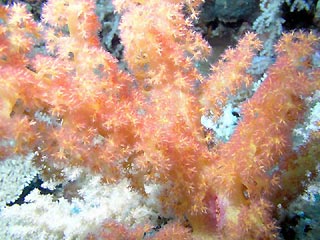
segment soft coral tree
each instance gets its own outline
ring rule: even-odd
[[[64,15],[61,8],[73,7],[75,1],[66,1],[62,2],[52,1],[45,6],[43,17],[44,21],[43,28],[46,33],[45,38],[48,49],[52,56],[39,54],[34,57],[28,53],[28,48],[14,52],[5,49],[14,49],[11,45],[16,43],[6,37],[11,35],[11,22],[17,17],[15,8],[25,9],[23,5],[14,5],[11,9],[2,7],[3,29],[3,43],[1,61],[1,72],[2,100],[1,123],[7,139],[16,141],[15,148],[18,154],[21,139],[25,139],[23,146],[38,152],[40,157],[46,156],[50,163],[67,161],[76,165],[81,164],[105,174],[109,181],[119,177],[121,164],[115,163],[115,159],[121,159],[131,154],[130,146],[135,142],[136,136],[133,131],[138,123],[138,117],[136,111],[139,106],[139,93],[134,91],[132,78],[127,74],[119,70],[115,59],[98,45],[97,32],[100,26],[94,13],[93,2],[76,2],[83,8],[77,8],[78,11],[70,10],[68,15]],[[26,13],[20,16],[21,26],[36,26],[30,15],[22,10],[18,13]],[[10,130],[6,130],[6,123],[11,117],[13,121],[21,123],[23,119],[27,119],[22,125],[25,129],[18,128],[16,124],[11,124]],[[41,35],[37,29],[32,28],[34,35]],[[20,37],[28,42],[30,34],[25,33],[25,38]],[[12,138],[12,136],[26,135],[27,132],[31,136]],[[16,62],[14,66],[10,63],[15,59],[23,59]]]
[[[205,58],[210,51],[209,46],[204,42],[199,34],[191,30],[191,20],[185,17],[182,10],[187,5],[192,11],[194,6],[187,1],[179,3],[172,1],[149,1],[143,2],[127,1],[128,7],[124,6],[121,1],[115,1],[116,8],[124,13],[120,27],[122,40],[125,46],[124,57],[140,88],[144,90],[146,101],[144,109],[143,123],[139,129],[142,140],[136,144],[138,155],[132,160],[138,169],[145,172],[145,179],[168,185],[168,189],[164,190],[160,198],[166,210],[174,210],[175,214],[195,213],[206,210],[202,200],[205,196],[207,185],[205,180],[200,173],[202,168],[212,163],[211,154],[207,150],[202,137],[202,129],[200,125],[201,107],[195,93],[197,81],[202,80],[202,76],[194,66],[194,62]]]
[[[132,188],[147,196],[145,184],[156,183],[162,186],[158,196],[162,212],[180,220],[170,224],[155,237],[163,238],[174,232],[184,238],[190,238],[190,232],[183,228],[183,224],[193,226],[193,236],[228,239],[275,239],[277,230],[273,217],[274,205],[285,202],[282,191],[294,195],[299,193],[288,186],[294,177],[304,179],[305,170],[314,170],[316,160],[303,167],[303,162],[318,155],[317,144],[319,135],[315,134],[310,143],[298,154],[291,151],[291,135],[293,127],[302,119],[305,109],[304,99],[319,88],[319,69],[314,63],[312,58],[319,39],[314,34],[296,33],[284,35],[276,46],[278,56],[275,63],[270,67],[265,80],[253,95],[241,105],[241,119],[230,141],[212,146],[209,150],[200,121],[201,114],[212,111],[218,117],[229,98],[240,89],[249,87],[254,80],[247,71],[256,51],[262,47],[254,34],[246,34],[234,49],[228,49],[221,60],[213,66],[211,75],[205,80],[194,64],[208,55],[210,48],[192,28],[192,19],[197,15],[196,8],[202,1],[156,1],[114,1],[117,10],[123,14],[120,27],[122,41],[125,46],[124,59],[127,63],[128,73],[120,70],[115,59],[100,47],[97,32],[100,26],[94,13],[93,1],[58,0],[48,2],[44,9],[41,31],[22,5],[0,8],[0,94],[0,109],[1,160],[13,153],[37,152],[36,162],[60,168],[60,163],[85,166],[101,174],[107,182],[128,178]],[[120,224],[111,222],[102,225],[108,230],[100,232],[102,237],[113,235],[108,229],[115,230],[114,236],[121,236],[127,233],[137,234],[144,230],[131,231]],[[30,47],[39,36],[46,48],[43,54]],[[19,35],[18,42],[13,33],[17,27]]]
[[[19,84],[23,85],[22,80],[33,76],[26,69],[28,62],[27,54],[32,48],[40,34],[39,33],[40,27],[33,21],[32,17],[22,4],[14,4],[10,9],[0,5],[0,18],[2,22],[0,26],[0,73],[1,77],[0,86],[0,93],[1,97],[0,104],[1,109],[0,114],[1,123],[0,130],[1,136],[3,140],[0,146],[0,157],[4,157],[13,152],[23,152],[27,149],[26,145],[34,142],[35,137],[31,130],[29,122],[25,116],[13,116],[24,112],[22,101],[18,93],[24,90],[19,88]],[[13,147],[12,140],[12,136],[16,137],[17,144]]]
[[[251,66],[252,60],[256,52],[261,49],[261,43],[254,33],[246,33],[239,41],[235,48],[228,48],[223,54],[216,64],[212,65],[210,75],[206,82],[202,86],[202,103],[206,109],[211,109],[215,119],[221,115],[222,108],[225,106],[230,96],[235,96],[238,90],[249,88],[255,79],[247,71],[250,66]]]
[[[311,59],[317,45],[318,39],[314,34],[299,33],[285,34],[276,46],[278,56],[276,61],[269,69],[267,77],[252,97],[242,104],[242,119],[228,142],[221,145],[217,148],[219,159],[213,165],[212,178],[218,198],[228,199],[229,208],[234,212],[239,211],[237,217],[229,212],[226,217],[225,234],[239,230],[239,224],[246,225],[231,239],[271,239],[276,236],[271,233],[276,229],[272,217],[272,203],[284,203],[285,199],[274,201],[276,192],[285,191],[290,195],[290,183],[282,181],[283,176],[290,175],[298,169],[290,169],[286,165],[295,165],[296,160],[293,156],[292,147],[292,131],[295,126],[302,118],[306,108],[304,99],[314,93],[319,87],[319,68],[313,64]],[[316,154],[313,149],[312,155],[315,159],[309,165],[310,171],[314,171],[317,152]],[[300,174],[300,181],[304,178],[304,174]],[[311,148],[318,144],[315,140]]]
[[[120,11],[124,12],[125,16],[122,21],[120,26],[122,41],[125,46],[125,59],[130,69],[137,79],[150,87],[156,86],[161,84],[174,85],[180,90],[184,84],[189,89],[191,82],[200,77],[192,64],[192,60],[203,59],[207,57],[209,49],[199,33],[192,31],[192,23],[190,19],[185,19],[182,11],[185,1],[180,2],[178,1],[149,1],[139,4],[134,1],[127,1],[128,7],[122,6],[121,1],[114,1],[116,8]],[[157,11],[151,11],[151,9],[157,9]]]

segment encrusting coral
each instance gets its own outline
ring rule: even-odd
[[[218,118],[231,95],[236,95],[239,90],[250,87],[255,79],[246,71],[251,65],[253,58],[262,45],[255,34],[249,32],[241,39],[236,47],[228,49],[217,63],[213,65],[211,75],[204,77],[195,66],[196,61],[205,60],[210,53],[210,46],[193,29],[192,22],[197,16],[197,8],[202,1],[176,1],[172,0],[132,1],[114,0],[115,9],[123,15],[120,26],[122,43],[125,47],[124,60],[127,64],[128,71],[121,70],[113,57],[100,46],[98,35],[100,25],[94,11],[94,1],[49,0],[43,9],[42,22],[35,23],[23,4],[14,4],[9,7],[0,6],[0,158],[4,159],[14,154],[37,152],[36,163],[58,168],[64,165],[83,166],[102,174],[105,182],[116,182],[126,178],[130,181],[131,188],[146,196],[145,184],[154,183],[164,185],[159,197],[164,214],[174,216],[175,220],[154,236],[154,239],[165,239],[175,235],[180,239],[207,237],[211,239],[277,239],[277,225],[273,216],[276,204],[283,204],[302,190],[301,182],[307,171],[314,173],[319,155],[319,134],[313,134],[308,143],[297,152],[292,150],[292,132],[297,123],[302,121],[307,107],[304,100],[320,88],[320,70],[313,60],[315,54],[319,54],[319,40],[315,33],[285,33],[275,47],[277,55],[276,61],[268,70],[266,79],[252,96],[241,104],[241,119],[229,141],[222,143],[217,142],[209,148],[200,119],[202,115],[211,112]],[[88,238],[103,237],[120,236],[131,231],[117,223],[108,220],[102,227],[101,233],[92,234]],[[137,228],[130,236],[145,231]],[[291,188],[293,183],[300,191]],[[192,227],[192,233],[184,224]]]

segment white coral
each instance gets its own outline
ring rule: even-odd
[[[23,190],[34,178],[40,171],[32,164],[32,160],[35,154],[30,154],[26,156],[16,156],[5,160],[0,162],[0,209],[8,203],[13,202],[19,197]]]
[[[45,195],[41,194],[38,189],[33,190],[25,199],[26,204],[12,206],[3,208],[0,214],[0,239],[34,239],[36,235],[38,239],[85,239],[88,233],[93,232],[107,219],[111,219],[133,227],[137,224],[147,223],[151,219],[156,219],[157,214],[149,202],[143,197],[137,193],[129,190],[127,180],[123,180],[117,184],[102,184],[100,176],[90,174],[84,170],[73,171],[69,169],[65,173],[83,172],[82,173],[71,176],[72,179],[79,182],[78,194],[70,199],[66,199],[62,197],[57,198],[51,194]],[[67,175],[65,179],[70,179]],[[79,179],[74,179],[77,175]]]

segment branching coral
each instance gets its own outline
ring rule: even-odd
[[[261,49],[261,44],[254,33],[247,33],[235,48],[228,49],[219,62],[212,66],[212,73],[206,78],[195,67],[197,61],[205,59],[210,52],[210,47],[192,27],[192,21],[197,15],[196,8],[202,1],[114,1],[115,7],[122,15],[120,27],[122,41],[125,47],[124,59],[128,65],[128,72],[121,71],[115,59],[100,47],[98,35],[99,25],[94,9],[93,1],[49,0],[44,8],[43,19],[39,26],[32,19],[21,4],[0,8],[0,107],[1,160],[15,153],[37,152],[35,161],[38,165],[45,164],[47,168],[58,168],[64,165],[84,166],[103,175],[104,182],[117,182],[123,179],[129,179],[131,189],[147,197],[145,185],[151,183],[163,185],[158,197],[164,215],[172,216],[176,219],[155,236],[155,240],[177,235],[182,239],[202,237],[229,239],[276,239],[277,229],[273,214],[276,204],[286,204],[285,196],[292,196],[300,192],[292,190],[290,183],[296,178],[295,186],[302,190],[300,181],[305,179],[306,170],[315,172],[319,135],[315,133],[308,143],[297,152],[292,151],[292,131],[296,124],[303,119],[306,106],[304,99],[319,89],[320,70],[312,61],[320,39],[313,33],[294,33],[284,34],[276,46],[277,58],[275,63],[269,68],[266,79],[251,97],[241,104],[241,119],[229,141],[208,147],[200,121],[201,115],[210,111],[218,117],[231,96],[241,89],[250,87],[254,79],[247,71],[256,52]],[[114,236],[141,234],[142,229],[130,230],[118,223],[107,221],[101,228],[114,229]],[[46,50],[41,53],[32,47],[36,41],[45,43]],[[113,233],[102,231],[96,235],[110,237]],[[187,226],[194,228],[191,235]]]
[[[256,211],[260,208],[263,213],[260,220],[254,219],[246,219],[246,224],[260,221],[266,226],[271,219],[270,215],[266,214],[267,208],[258,206],[262,203],[269,205],[266,201],[273,201],[275,191],[284,191],[291,187],[289,182],[285,182],[281,180],[284,175],[290,174],[290,170],[286,167],[296,161],[292,154],[292,130],[303,115],[305,108],[304,98],[318,89],[319,79],[319,69],[314,68],[310,60],[313,50],[312,46],[317,43],[317,38],[312,34],[297,33],[283,36],[277,45],[278,58],[274,65],[270,67],[267,77],[253,96],[242,105],[242,120],[237,127],[229,142],[221,145],[218,150],[219,158],[213,170],[214,187],[218,186],[218,196],[224,198],[227,194],[230,205],[235,204],[240,210],[239,218],[243,216],[243,211]],[[264,239],[272,238],[268,229],[261,231],[261,226],[255,226],[258,232],[250,233],[252,238],[257,237]],[[315,168],[315,164],[309,164],[310,172]],[[246,231],[243,236],[239,233],[239,240],[246,236]],[[316,154],[311,156],[317,161]],[[286,194],[292,194],[288,190]],[[313,145],[318,143],[314,140]],[[221,182],[226,183],[221,186]]]

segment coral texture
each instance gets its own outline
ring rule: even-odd
[[[49,178],[65,165],[86,167],[102,175],[105,183],[114,183],[128,178],[131,189],[147,197],[146,184],[158,184],[163,186],[158,196],[163,215],[170,215],[174,220],[151,238],[160,239],[218,238],[225,239],[276,239],[278,232],[274,214],[278,204],[284,205],[303,190],[302,181],[309,181],[306,172],[314,174],[320,154],[319,133],[313,132],[300,148],[293,151],[292,132],[296,125],[303,120],[307,107],[306,99],[320,89],[320,71],[314,60],[319,54],[319,39],[316,34],[299,32],[284,34],[275,46],[276,60],[267,71],[265,79],[254,93],[239,104],[241,110],[239,123],[229,140],[223,143],[216,140],[214,134],[206,134],[200,122],[201,116],[213,114],[216,121],[230,99],[240,91],[250,88],[255,80],[247,71],[251,66],[253,57],[262,48],[262,44],[254,33],[248,33],[241,39],[236,47],[228,49],[213,67],[207,78],[196,68],[197,62],[205,60],[210,53],[210,47],[194,29],[192,22],[198,17],[197,8],[202,1],[151,0],[114,1],[115,8],[122,16],[120,25],[121,39],[125,48],[124,57],[128,71],[121,69],[114,58],[100,46],[98,34],[100,27],[94,8],[94,0],[49,0],[43,9],[42,22],[36,23],[23,4],[15,4],[9,7],[0,6],[0,160],[16,154],[36,153],[35,162]],[[125,239],[126,234],[132,239],[146,231],[142,226],[132,230],[110,219],[103,224],[100,232],[93,233],[87,238]]]

